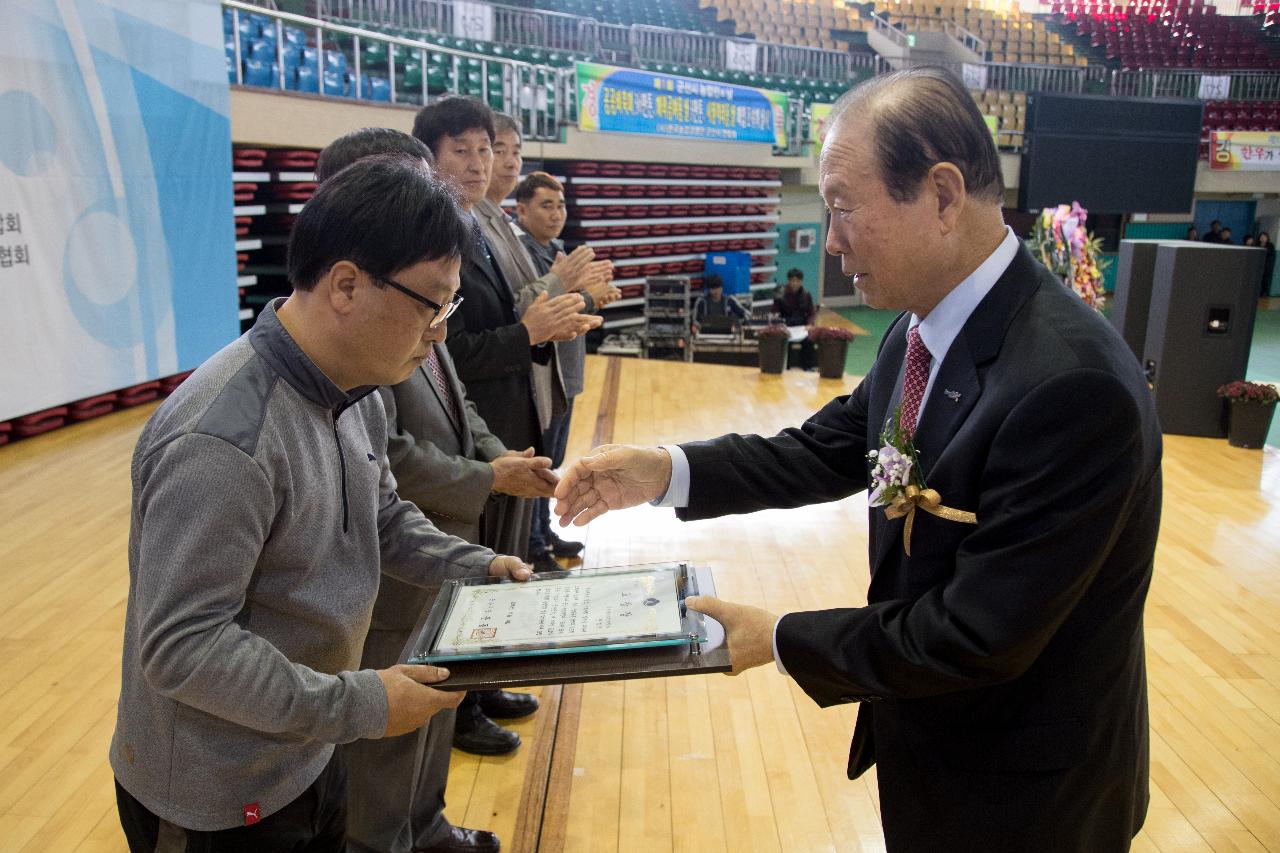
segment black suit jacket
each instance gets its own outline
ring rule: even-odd
[[[1148,801],[1148,728],[1142,614],[1151,574],[1161,506],[1160,433],[1146,381],[1120,336],[1022,249],[972,315],[940,366],[915,437],[927,485],[941,493],[945,505],[977,513],[976,526],[946,521],[918,511],[909,559],[902,548],[902,519],[889,521],[880,507],[869,510],[871,578],[867,607],[789,614],[777,626],[777,647],[784,668],[820,706],[861,701],[849,762],[850,779],[877,764],[886,842],[894,851],[1123,851],[1142,824]],[[868,487],[867,457],[900,394],[908,317],[904,315],[888,330],[873,368],[852,395],[835,399],[802,426],[771,438],[734,436],[684,446],[692,470],[688,519],[838,499]]]
[[[541,436],[532,394],[530,374],[534,356],[526,328],[518,321],[514,295],[510,287],[485,259],[479,246],[468,241],[464,250],[460,274],[463,303],[448,321],[447,345],[459,377],[466,386],[466,393],[491,431],[506,447],[518,450],[531,446],[541,448]],[[543,359],[551,355],[547,346]]]

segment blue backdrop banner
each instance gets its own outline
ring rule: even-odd
[[[191,369],[238,334],[228,92],[219,3],[214,0],[9,0],[0,33],[0,215],[0,420]]]
[[[788,96],[783,93],[732,84],[589,63],[577,63],[579,129],[586,131],[621,132],[701,139],[768,143],[778,146],[785,146]]]

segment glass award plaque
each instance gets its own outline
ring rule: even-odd
[[[709,573],[679,561],[537,574],[523,583],[493,578],[471,578],[445,582],[406,661],[450,666],[457,662],[683,646],[696,655],[708,639],[707,622],[702,615],[685,607],[684,602],[689,595],[714,594]]]

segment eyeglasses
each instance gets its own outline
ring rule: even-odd
[[[459,292],[455,292],[447,305],[441,305],[419,294],[391,279],[386,277],[373,275],[375,279],[422,304],[427,306],[436,312],[428,327],[434,329],[446,321],[456,310],[465,297]]]

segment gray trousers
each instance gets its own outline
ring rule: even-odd
[[[416,847],[427,847],[445,840],[451,828],[443,813],[454,726],[455,710],[438,712],[425,727],[405,735],[377,740],[358,740],[343,746],[348,770],[347,805],[347,851],[386,853],[405,853]],[[361,668],[382,669],[396,664],[410,632],[373,629],[366,639]]]

